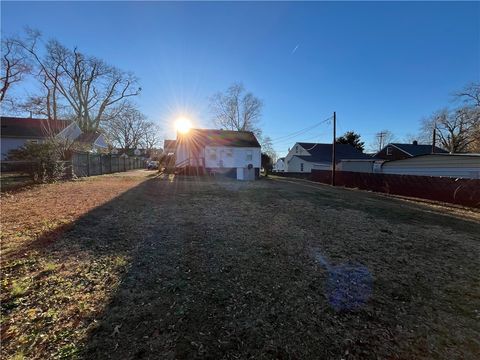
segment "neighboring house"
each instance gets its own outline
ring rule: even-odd
[[[276,172],[285,172],[286,167],[285,164],[285,158],[283,157],[281,158],[279,158],[273,166],[273,171]]]
[[[389,174],[408,175],[427,176],[448,177],[463,178],[480,179],[480,154],[456,154],[441,153],[437,154],[432,154],[420,155],[404,159],[387,161],[389,160],[343,160],[339,165],[338,169],[342,171],[363,172],[370,173]]]
[[[40,143],[51,137],[73,141],[81,135],[82,131],[75,122],[64,120],[54,120],[27,118],[5,117],[1,117],[1,159],[4,160],[10,151],[21,147],[28,142],[36,143]]]
[[[95,152],[99,152],[104,151],[108,149],[108,145],[105,138],[103,134],[99,132],[84,132],[79,135],[75,140],[75,144],[77,144],[82,148],[95,151]]]
[[[427,154],[432,154],[432,145],[418,144],[418,141],[413,141],[412,144],[402,143],[390,143],[374,155],[375,158],[387,160],[397,160],[404,159]],[[448,152],[436,146],[434,153],[448,153]]]
[[[441,153],[439,154],[431,154],[416,156],[411,158],[393,161],[389,161],[383,162],[380,166],[374,167],[374,172],[380,172],[383,174],[417,175],[422,176],[438,176],[462,178],[480,179],[480,154],[455,154]]]
[[[332,167],[332,144],[318,143],[309,143],[299,142],[292,147],[285,158],[285,172],[304,172],[309,173],[313,170],[330,170]],[[371,159],[371,157],[363,153],[349,144],[335,144],[336,163],[337,163],[345,159]]]
[[[368,173],[372,173],[374,168],[375,164],[382,164],[386,160],[380,160],[373,158],[368,159],[349,159],[341,160],[337,168],[338,171],[364,172]]]
[[[243,131],[215,130],[209,129],[190,129],[187,133],[183,134],[178,133],[177,136],[175,152],[176,160],[175,165],[176,169],[188,167],[200,168],[212,173],[230,173],[240,180],[252,180],[259,176],[261,164],[261,147],[253,132]]]

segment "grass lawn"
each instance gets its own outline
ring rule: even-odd
[[[480,352],[480,212],[401,200],[365,192],[334,188],[305,181],[275,179],[243,182],[207,178],[163,177],[141,170],[31,188],[20,192],[2,195],[2,327],[2,358],[159,359],[190,358],[263,359],[478,359]]]

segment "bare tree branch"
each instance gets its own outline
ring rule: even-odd
[[[259,134],[258,124],[261,118],[263,105],[262,101],[260,100],[251,93],[246,93],[242,84],[233,84],[223,93],[221,92],[217,93],[210,98],[210,109],[213,116],[213,120],[217,126],[231,130],[246,131],[253,131]]]

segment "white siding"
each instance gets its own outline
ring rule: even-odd
[[[296,156],[292,156],[294,157],[291,157],[289,162],[286,164],[287,172],[302,172],[309,173],[313,170],[311,169],[324,170],[330,170],[331,168],[331,164],[329,163],[314,163],[306,161]],[[303,165],[303,172],[302,169],[302,163]]]
[[[480,155],[476,156],[460,155],[426,155],[407,159],[385,162],[382,166],[382,173],[389,174],[420,175],[418,176],[441,176],[450,177],[473,178],[480,178]]]
[[[201,150],[198,160],[190,156],[188,149],[186,144],[180,144],[176,150],[176,166],[188,165],[195,166],[205,166],[207,168],[244,168],[251,164],[252,164],[253,168],[261,168],[261,149],[252,147],[228,147],[208,146]],[[185,163],[190,159],[188,164]]]
[[[283,159],[279,159],[274,165],[273,167],[273,171],[282,172],[284,172],[286,169],[285,161]]]
[[[375,161],[376,160],[343,160],[337,165],[337,169],[341,171],[361,172],[372,173],[373,171],[373,165]]]
[[[286,168],[288,168],[288,164],[292,158],[293,157],[297,155],[302,156],[311,156],[311,154],[307,152],[304,148],[297,143],[295,143],[286,156],[285,159]],[[287,170],[288,169],[284,170],[287,171]]]
[[[237,147],[225,147],[207,146],[205,149],[205,168],[244,168],[251,164],[252,164],[253,168],[260,168],[261,164],[261,152],[260,148],[247,147],[243,148]]]
[[[105,139],[103,135],[101,134],[96,140],[94,143],[94,147],[97,148],[104,149],[108,147],[108,144],[107,144]]]
[[[83,133],[76,122],[72,122],[72,123],[56,135],[56,137],[69,140],[69,141],[73,141],[77,138]]]

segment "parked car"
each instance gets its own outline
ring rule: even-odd
[[[158,169],[159,162],[157,161],[148,161],[147,164],[147,169],[149,170],[153,170]]]

